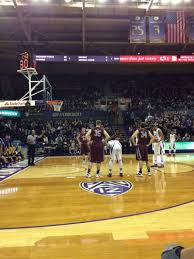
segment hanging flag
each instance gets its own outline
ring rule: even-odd
[[[130,42],[133,43],[145,43],[146,41],[146,20],[145,16],[139,15],[135,15],[137,16],[131,16],[130,19]]]
[[[169,43],[173,43],[182,44],[186,43],[186,38],[185,19],[185,12],[183,11],[168,11],[167,14],[166,18],[167,32],[167,42]]]
[[[192,16],[193,17],[189,17],[188,20],[188,33],[189,35],[188,34],[189,38],[189,42],[193,43],[194,41],[194,17]]]
[[[164,17],[162,16],[149,16],[149,39],[150,43],[165,43],[165,30]]]

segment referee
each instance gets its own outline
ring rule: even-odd
[[[35,157],[35,147],[36,143],[37,135],[35,135],[35,130],[32,130],[31,134],[27,136],[28,152],[28,166],[32,165],[33,166],[35,165],[34,161]]]

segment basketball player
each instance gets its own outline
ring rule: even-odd
[[[161,129],[159,128],[155,125],[152,127],[154,138],[155,136],[155,139],[153,143],[154,159],[154,165],[153,163],[152,167],[158,167],[163,168],[164,166],[164,148],[163,144],[164,136]],[[157,158],[159,154],[160,158],[160,166],[158,166]]]
[[[122,153],[122,146],[119,140],[119,136],[115,136],[113,140],[111,140],[108,142],[108,146],[110,154],[109,167],[109,172],[108,177],[112,177],[112,170],[113,164],[116,160],[119,163],[120,167],[120,177],[123,177],[123,170]]]
[[[96,127],[95,127],[87,132],[86,137],[88,140],[92,140],[90,142],[90,162],[88,167],[88,171],[86,177],[91,177],[90,173],[94,162],[95,164],[96,162],[97,169],[96,173],[96,177],[98,177],[100,176],[100,172],[101,162],[105,161],[104,160],[104,141],[107,141],[110,137],[108,133],[103,128],[101,125],[101,121],[97,119],[96,123]]]
[[[146,124],[141,122],[140,129],[137,129],[133,134],[131,138],[133,145],[136,146],[136,158],[139,162],[139,172],[135,175],[139,176],[143,176],[142,170],[143,166],[143,163],[145,160],[147,168],[148,172],[148,176],[151,176],[150,165],[149,166],[148,155],[148,148],[154,140],[154,137],[148,129],[146,129]]]
[[[169,156],[171,156],[171,152],[173,149],[173,156],[175,156],[176,150],[176,135],[174,131],[171,131],[169,139],[170,140],[169,149]]]
[[[88,160],[88,158],[89,150],[88,141],[86,137],[86,128],[82,127],[80,133],[81,134],[78,134],[77,140],[80,146],[81,152],[82,157],[83,155],[83,161],[84,165]]]

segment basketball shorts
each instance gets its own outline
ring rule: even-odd
[[[170,141],[169,148],[170,149],[176,149],[176,145],[175,141]]]
[[[138,145],[136,148],[136,159],[139,161],[148,161],[148,147],[145,145]]]
[[[160,141],[159,143],[154,143],[152,144],[152,148],[154,152],[155,155],[159,155],[164,154],[164,149],[163,142]]]
[[[90,157],[90,162],[95,163],[100,163],[104,161],[104,147],[103,143],[93,143],[91,144]]]
[[[114,147],[112,151],[110,153],[110,159],[114,161],[118,161],[122,160],[122,149],[120,147],[116,148],[118,147]]]
[[[89,151],[89,147],[88,144],[81,144],[81,155],[88,155]]]

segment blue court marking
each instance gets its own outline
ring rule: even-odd
[[[6,180],[16,174],[22,171],[28,167],[28,161],[27,159],[21,162],[19,162],[12,166],[7,166],[9,167],[5,168],[0,169],[0,183],[4,182]],[[42,160],[43,159],[45,158],[43,157],[38,157],[35,159],[35,163],[36,163]]]
[[[88,192],[99,195],[102,195],[106,197],[114,197],[125,194],[126,193],[133,189],[133,185],[130,181],[124,180],[105,180],[107,181],[103,181],[85,182],[81,182],[79,185],[81,189]]]
[[[95,222],[106,221],[110,220],[119,219],[136,216],[142,215],[149,214],[156,212],[158,212],[174,208],[194,202],[194,200],[191,200],[189,201],[171,206],[159,209],[149,211],[145,212],[135,213],[136,214],[131,214],[120,216],[113,217],[109,218],[105,218],[93,220],[83,221],[71,222],[67,223],[51,224],[44,225],[28,226],[10,227],[8,227],[0,228],[0,232],[2,230],[9,230],[26,229],[44,228],[51,227],[55,227],[71,225],[83,224]]]

